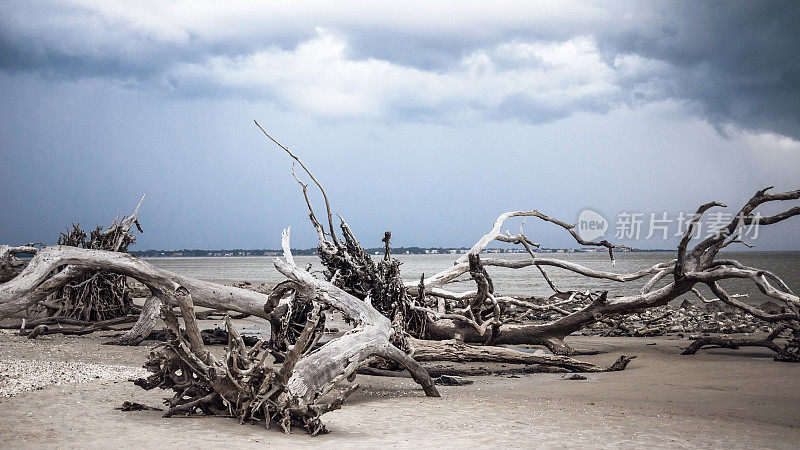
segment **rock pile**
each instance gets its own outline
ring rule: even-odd
[[[725,334],[767,332],[772,331],[772,325],[738,309],[717,301],[710,303],[694,304],[685,299],[681,305],[669,305],[652,308],[634,314],[607,318],[584,329],[579,334],[601,336],[656,336],[670,333],[703,334],[720,333]],[[553,311],[526,313],[524,308],[509,308],[505,312],[508,321],[517,323],[528,322],[541,323],[555,320],[564,316]],[[774,302],[768,301],[760,305],[759,309],[771,314],[782,312],[782,308]],[[570,313],[581,309],[586,305],[576,305],[571,308],[566,308]],[[533,301],[545,304],[541,299],[527,299]]]
[[[616,336],[655,336],[670,333],[701,333],[705,334],[716,333],[726,334],[743,333],[768,332],[773,328],[770,324],[740,310],[718,302],[705,304],[701,306],[685,301],[679,306],[665,306],[653,308],[634,314],[597,323],[593,326],[584,330],[584,334],[589,335]]]

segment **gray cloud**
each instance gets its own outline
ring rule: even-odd
[[[666,95],[695,102],[709,121],[718,125],[732,124],[745,129],[774,131],[797,139],[800,135],[800,3],[788,2],[697,2],[659,3],[637,10],[626,26],[598,31],[598,44],[610,57],[622,53],[635,54],[667,63],[660,75],[663,81],[659,83]]]
[[[20,2],[5,6],[0,23],[0,69],[9,72],[32,72],[59,79],[112,78],[149,87],[166,88],[186,97],[254,96],[280,104],[284,108],[336,116],[345,112],[321,108],[308,97],[317,96],[324,105],[343,99],[342,107],[369,117],[451,121],[473,115],[538,123],[556,120],[577,112],[606,112],[621,105],[672,99],[689,101],[700,115],[723,130],[729,125],[745,130],[770,131],[800,139],[800,4],[793,2],[694,2],[554,5],[534,9],[523,4],[504,10],[453,6],[430,12],[430,17],[378,5],[371,12],[345,7],[320,11],[268,10],[203,5],[193,10],[162,9],[131,11],[128,5],[96,6]],[[497,49],[516,44],[560,45],[584,37],[591,38],[609,73],[581,63],[560,72],[548,66],[535,71],[535,59],[517,60]],[[291,72],[291,67],[274,67],[278,63],[305,65],[329,57],[331,66],[344,67],[340,77],[358,77],[358,70],[372,71],[372,79],[364,79],[367,100],[352,91],[353,85],[336,80],[300,82],[275,75],[260,75],[268,69]],[[320,37],[319,25],[346,45],[341,55],[307,53],[304,58],[293,58],[302,46]],[[486,54],[491,73],[474,76],[464,62]],[[398,94],[380,81],[383,72],[394,74],[397,83],[413,78]],[[539,76],[543,79],[518,90],[503,87]],[[620,58],[637,57],[635,70],[619,64]],[[562,84],[546,79],[547,75],[569,80]],[[457,86],[464,100],[459,100],[449,86]],[[497,99],[487,100],[493,91],[501,91]],[[413,82],[423,91],[418,96],[413,92]],[[558,96],[559,91],[579,94]],[[261,66],[257,57],[266,55]]]

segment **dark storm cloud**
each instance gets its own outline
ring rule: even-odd
[[[667,81],[660,83],[665,95],[695,101],[710,122],[720,125],[731,124],[747,129],[772,131],[800,139],[800,2],[690,2],[668,3],[662,2],[636,11],[623,27],[598,30],[598,44],[610,56],[627,53],[667,62],[666,69],[659,75]]]
[[[235,33],[221,38],[210,37],[189,28],[184,29],[178,25],[168,26],[143,26],[134,20],[124,20],[99,9],[60,2],[39,2],[22,1],[2,5],[0,19],[0,70],[8,72],[35,72],[50,78],[61,79],[101,78],[144,81],[157,80],[178,63],[199,63],[214,55],[243,55],[265,47],[292,48],[315,33],[313,29],[303,31],[284,28],[272,30],[264,29],[243,38]]]

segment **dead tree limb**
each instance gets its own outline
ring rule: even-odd
[[[757,221],[761,225],[773,224],[800,214],[800,207],[795,207],[774,215],[761,218],[753,214],[755,208],[764,203],[799,199],[800,190],[767,195],[768,188],[758,192],[740,211],[739,215],[718,233],[689,248],[694,228],[705,212],[723,204],[712,202],[702,205],[693,216],[679,245],[676,259],[628,274],[592,269],[572,262],[538,257],[529,248],[533,243],[521,232],[515,237],[501,232],[502,224],[510,217],[534,217],[566,229],[579,244],[607,247],[613,265],[615,248],[630,248],[605,241],[586,241],[579,236],[573,226],[535,210],[501,213],[490,231],[476,242],[467,254],[458,258],[453,266],[430,277],[423,277],[418,286],[404,287],[397,270],[378,270],[393,263],[388,251],[378,266],[364,251],[345,222],[340,221],[345,243],[328,241],[320,232],[319,254],[326,269],[325,277],[360,299],[378,301],[378,309],[409,334],[417,338],[440,340],[454,339],[479,343],[544,345],[556,354],[570,355],[575,352],[563,341],[566,336],[597,322],[663,305],[695,289],[697,283],[707,284],[715,293],[721,289],[716,283],[722,279],[749,278],[764,294],[784,302],[789,312],[780,316],[765,313],[721,293],[717,294],[722,301],[764,320],[779,322],[792,330],[794,336],[782,354],[784,358],[796,358],[800,328],[800,300],[777,275],[726,260],[715,260],[719,250],[739,240],[743,227]],[[554,292],[547,304],[530,307],[529,311],[548,309],[562,316],[547,323],[515,324],[493,319],[490,336],[487,340],[484,306],[496,307],[502,303],[523,306],[530,302],[510,296],[497,295],[489,283],[488,272],[477,270],[476,257],[493,240],[522,244],[532,257],[528,260],[515,261],[483,259],[481,266],[494,266],[518,269],[531,266],[537,267]],[[559,290],[545,272],[543,267],[557,267],[593,279],[604,279],[623,283],[645,278],[650,278],[636,295],[610,297],[608,292]],[[475,291],[453,292],[444,288],[469,271],[477,286]],[[570,313],[560,307],[568,302],[582,306]],[[300,182],[313,221],[313,212],[304,184]],[[670,274],[673,280],[657,288]]]
[[[779,354],[775,359],[778,360],[784,349],[774,342],[783,332],[789,328],[785,324],[777,327],[767,335],[762,337],[754,336],[740,337],[714,336],[704,337],[696,340],[681,353],[684,355],[695,355],[701,348],[710,347],[720,347],[732,349],[737,349],[741,347],[765,347]]]
[[[800,198],[800,190],[768,195],[762,189],[751,199],[734,220],[717,235],[707,238],[692,248],[688,248],[695,224],[707,210],[722,204],[713,202],[701,206],[693,218],[678,248],[678,259],[629,274],[620,274],[591,269],[569,262],[536,258],[513,264],[504,263],[504,267],[555,266],[590,278],[596,278],[625,282],[652,276],[637,295],[609,298],[605,295],[581,295],[590,302],[580,309],[548,323],[540,324],[502,324],[495,342],[506,344],[541,344],[558,353],[570,354],[571,350],[563,341],[564,337],[604,318],[628,314],[665,304],[692,290],[697,283],[706,284],[723,302],[763,320],[783,325],[792,330],[792,338],[779,356],[783,359],[797,358],[797,337],[800,319],[798,298],[778,276],[769,272],[745,266],[735,261],[715,259],[719,250],[732,242],[744,226],[754,223],[758,218],[752,213],[756,206],[772,201],[794,200]],[[722,289],[718,282],[733,278],[749,279],[766,295],[783,302],[787,312],[780,314],[770,314],[737,300]],[[455,294],[441,288],[469,269],[466,263],[458,264],[425,280],[424,289],[426,295],[466,301],[478,295],[478,291]],[[484,337],[460,321],[430,315],[426,338],[449,339],[462,334],[468,342],[480,342]],[[800,208],[795,207],[775,215],[760,219],[760,225],[772,224],[800,214]],[[671,273],[673,280],[657,290],[656,284]],[[483,264],[492,265],[491,261],[486,259]]]
[[[151,295],[146,300],[136,322],[133,327],[122,336],[111,340],[105,343],[119,345],[138,345],[149,336],[155,327],[162,305],[162,301],[157,295]]]
[[[412,356],[418,361],[488,362],[523,364],[540,364],[562,368],[575,372],[599,372],[624,370],[628,363],[636,356],[629,356],[621,355],[611,367],[604,367],[571,358],[566,356],[526,353],[502,347],[486,345],[482,346],[471,345],[455,340],[447,341],[421,340],[411,338],[409,344],[413,351]]]
[[[42,323],[35,325],[30,331],[23,327],[20,330],[20,335],[33,339],[39,336],[50,334],[79,335],[84,335],[103,330],[116,330],[115,326],[131,323],[137,321],[137,316],[133,315],[126,316],[100,321],[82,321],[76,320],[77,323],[72,323],[68,320],[55,320],[51,323]],[[64,319],[62,318],[53,318],[56,319]]]

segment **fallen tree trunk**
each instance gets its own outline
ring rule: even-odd
[[[161,297],[180,286],[188,290],[193,297],[195,304],[214,309],[230,310],[266,318],[263,307],[267,300],[267,295],[245,289],[194,279],[163,270],[129,254],[64,246],[52,246],[40,249],[24,270],[15,278],[0,285],[0,319],[26,309],[44,300],[47,295],[72,276],[80,274],[84,269],[105,270],[132,277],[146,285],[156,296]],[[57,270],[64,267],[68,268],[57,273]]]
[[[71,324],[65,321],[61,321],[57,320],[50,324],[43,323],[34,326],[32,330],[28,330],[24,328],[20,329],[20,335],[33,339],[39,336],[50,334],[79,335],[91,334],[97,331],[106,330],[117,330],[116,326],[131,323],[137,321],[137,316],[129,316],[131,315],[100,321],[76,321],[83,323],[77,324]]]
[[[409,338],[409,344],[413,351],[412,356],[418,361],[488,362],[522,364],[542,364],[566,369],[573,372],[600,372],[624,370],[628,364],[636,356],[629,356],[621,355],[613,365],[608,367],[603,367],[564,356],[526,353],[511,349],[494,346],[474,346],[455,340],[446,341],[424,340]]]
[[[165,416],[190,414],[199,409],[205,414],[231,413],[242,421],[263,421],[267,427],[275,419],[286,433],[295,425],[300,425],[313,435],[327,432],[319,417],[326,412],[338,408],[357,385],[349,386],[332,399],[324,399],[337,383],[352,376],[358,367],[375,358],[384,358],[405,367],[430,397],[439,395],[431,379],[418,363],[390,343],[392,328],[390,322],[374,308],[326,282],[317,279],[295,265],[290,253],[286,252],[286,261],[275,259],[275,267],[288,278],[302,295],[315,301],[315,307],[298,339],[287,353],[280,369],[276,371],[265,361],[269,351],[260,342],[248,350],[228,318],[226,325],[230,338],[225,360],[215,359],[204,346],[196,321],[191,294],[181,287],[168,294],[179,304],[186,328],[185,339],[169,306],[162,306],[163,318],[175,336],[164,350],[152,353],[147,367],[155,374],[136,383],[146,389],[157,387],[175,390],[175,395],[168,403],[170,407]],[[320,306],[338,310],[355,323],[355,328],[349,333],[332,340],[315,351],[310,351],[320,318]],[[283,235],[288,247],[288,231]]]
[[[775,357],[775,361],[783,361],[796,362],[800,361],[798,354],[799,349],[797,343],[797,332],[786,325],[779,325],[772,331],[766,335],[762,336],[747,336],[741,337],[719,336],[713,336],[703,337],[694,341],[681,353],[684,355],[695,355],[700,349],[708,347],[718,347],[732,349],[738,349],[741,347],[763,347],[771,350],[777,353]],[[782,346],[774,342],[786,331],[794,333],[794,339],[790,338],[788,343]]]
[[[457,367],[452,365],[446,365],[442,363],[434,364],[421,364],[433,379],[443,376],[474,377],[475,376],[492,376],[519,375],[539,373],[569,373],[573,371],[556,366],[541,364],[528,364],[510,368],[503,367],[499,368],[488,368],[471,364],[463,364]],[[387,377],[411,378],[407,371],[403,370],[391,370],[365,366],[358,369],[356,373],[364,375]]]

